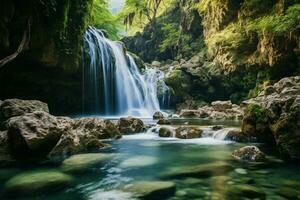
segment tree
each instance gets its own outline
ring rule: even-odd
[[[148,24],[149,24],[151,30],[154,32],[156,27],[156,19],[160,7],[164,1],[165,0],[126,0],[125,7],[122,13],[124,17],[124,25],[126,25],[126,27],[131,26],[136,19],[139,20],[139,25],[143,27]]]

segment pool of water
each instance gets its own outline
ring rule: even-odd
[[[112,145],[100,153],[114,153],[113,157],[103,163],[89,168],[83,173],[71,175],[75,178],[74,186],[55,192],[46,192],[42,195],[31,197],[23,197],[17,198],[23,200],[92,200],[119,200],[134,199],[128,193],[124,193],[122,190],[125,185],[139,181],[155,181],[162,180],[175,182],[176,186],[176,193],[169,200],[213,199],[233,199],[227,192],[235,186],[253,186],[262,190],[265,194],[267,199],[286,199],[284,192],[280,191],[288,187],[283,185],[289,182],[300,183],[300,167],[296,164],[288,164],[281,161],[278,156],[275,149],[270,148],[257,144],[268,156],[268,162],[262,163],[242,163],[234,160],[231,155],[234,150],[245,145],[228,141],[216,140],[212,138],[206,138],[187,140],[181,140],[172,138],[162,139],[158,137],[155,133],[140,133],[140,134],[125,136],[121,140],[115,141],[107,141]],[[169,178],[165,175],[191,166],[212,164],[223,162],[233,167],[232,169],[223,173],[214,173],[212,168],[212,174],[205,177],[186,177],[178,179]],[[22,165],[5,168],[0,169],[0,191],[3,192],[3,186],[8,179],[22,172],[46,169],[59,169],[59,164],[42,163],[38,165]],[[239,199],[248,199],[241,196]],[[298,192],[296,189],[291,191]]]

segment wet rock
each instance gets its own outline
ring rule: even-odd
[[[231,130],[227,133],[227,134],[225,138],[227,140],[239,142],[245,142],[243,143],[251,141],[251,138],[250,138],[241,131],[242,130],[237,129],[233,129]]]
[[[195,118],[200,117],[200,112],[197,110],[181,110],[180,115],[180,117],[189,118]]]
[[[226,194],[227,198],[235,200],[239,200],[242,197],[254,199],[266,199],[266,196],[263,190],[259,188],[252,186],[248,185],[244,185],[240,184],[241,185],[236,185],[228,187],[226,190]]]
[[[224,129],[224,126],[222,125],[215,125],[214,127],[213,125],[211,129],[215,131],[219,130]]]
[[[176,133],[175,136],[176,137],[180,139],[191,139],[200,138],[202,136],[203,130],[200,129],[196,127],[180,127],[175,130]]]
[[[83,172],[89,169],[89,168],[99,164],[111,158],[112,158],[113,154],[93,153],[89,153],[85,154],[82,154],[74,155],[64,160],[61,166],[62,171],[69,173],[78,173]]]
[[[184,167],[179,170],[163,175],[163,177],[170,178],[176,178],[195,177],[199,177],[203,178],[220,175],[223,175],[230,171],[232,171],[233,167],[229,164],[221,161],[217,162],[207,164],[203,164],[194,166]]]
[[[129,117],[125,118],[120,118],[119,122],[118,120],[118,125],[119,129],[122,134],[130,134],[142,132],[144,129],[144,125],[143,121],[137,118]]]
[[[19,116],[23,115],[27,113],[31,113],[37,111],[42,111],[48,113],[49,113],[48,105],[47,104],[40,101],[34,100],[27,100],[13,99],[9,99],[4,101],[0,104],[0,121],[3,120],[3,121],[8,119],[12,117]]]
[[[155,112],[153,116],[153,119],[156,119],[154,120],[159,119],[163,119],[164,117],[163,113],[162,113],[158,111],[159,112]]]
[[[233,157],[238,160],[249,162],[255,162],[264,161],[265,159],[265,154],[259,150],[256,146],[247,146],[245,147],[244,147],[234,151],[233,153]]]
[[[159,130],[159,136],[162,137],[171,137],[175,134],[173,134],[173,130],[172,130],[169,128],[165,127],[161,127]]]
[[[5,196],[19,196],[17,197],[31,196],[49,193],[54,192],[60,189],[70,186],[73,182],[73,178],[70,176],[60,172],[56,171],[48,170],[50,171],[36,171],[28,172],[14,176],[6,182],[4,188],[4,192]]]
[[[131,184],[127,185],[124,187],[124,191],[127,192],[133,193],[135,197],[142,199],[149,200],[158,199],[162,199],[160,200],[166,199],[174,195],[176,191],[176,186],[174,182],[164,181],[154,181],[150,182],[138,182]]]
[[[162,64],[158,61],[154,61],[150,64],[154,67],[155,67],[159,68],[161,65]]]
[[[162,125],[171,125],[171,123],[168,119],[162,118],[164,119],[159,119],[159,122],[158,120],[157,124]]]
[[[34,113],[30,113],[15,117],[10,118],[8,122],[8,142],[9,148],[13,153],[16,157],[40,156],[46,156],[52,149],[56,145],[64,131],[65,131],[65,127],[60,125],[55,117],[45,112],[41,111],[35,111]]]
[[[156,162],[157,164],[157,158],[149,156],[133,156],[135,157],[127,158],[129,159],[123,161],[120,165],[120,167],[124,168],[137,167],[144,167],[154,165]]]

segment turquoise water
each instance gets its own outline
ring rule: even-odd
[[[288,164],[281,161],[278,156],[275,149],[268,148],[262,145],[258,145],[268,156],[268,162],[255,164],[243,163],[233,160],[231,155],[233,150],[246,145],[235,143],[222,141],[209,138],[205,138],[189,140],[165,139],[160,139],[153,133],[143,133],[135,135],[126,136],[122,139],[117,141],[108,141],[112,146],[99,152],[104,153],[115,153],[112,158],[102,163],[89,168],[83,173],[72,175],[75,179],[73,186],[56,192],[46,192],[42,195],[33,197],[23,197],[17,198],[23,200],[61,200],[85,200],[132,199],[127,193],[121,192],[124,185],[138,181],[147,181],[166,180],[176,182],[176,194],[168,199],[172,200],[209,199],[232,199],[227,190],[237,185],[252,186],[262,189],[268,199],[286,199],[280,190],[288,188],[284,184],[292,181],[300,184],[300,169],[297,164]],[[166,174],[182,169],[189,166],[211,164],[221,162],[231,165],[233,169],[222,174],[216,173],[206,177],[187,177],[175,180],[170,178],[166,178]],[[21,172],[44,169],[58,169],[60,164],[53,164],[45,162],[38,165],[27,165],[23,164],[18,167],[9,167],[0,169],[1,193],[3,192],[3,186],[9,178]],[[293,189],[292,191],[297,193],[299,190]],[[241,196],[239,199],[248,199]],[[294,195],[292,199],[298,198]]]

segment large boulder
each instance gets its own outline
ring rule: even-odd
[[[176,190],[176,186],[174,182],[164,181],[154,181],[150,182],[138,182],[131,184],[127,185],[124,187],[124,191],[127,192],[133,193],[134,197],[141,199],[148,200],[159,199],[164,200],[162,199],[167,199],[175,194]]]
[[[22,197],[27,196],[31,196],[54,192],[60,189],[70,186],[73,182],[73,178],[70,176],[60,172],[51,170],[46,171],[32,171],[17,175],[13,177],[6,182],[4,186],[4,195],[7,196]]]
[[[260,149],[255,146],[248,146],[244,147],[234,151],[233,154],[232,154],[235,159],[248,162],[257,162],[264,161],[265,159],[265,154],[259,150]]]
[[[106,120],[90,118],[77,119],[73,120],[69,118],[58,118],[60,124],[66,127],[59,141],[51,151],[48,156],[51,158],[59,158],[62,156],[66,156],[82,152],[86,152],[91,150],[95,150],[109,146],[100,141],[103,139],[118,139],[122,137],[116,125],[110,121]]]
[[[0,103],[0,122],[2,118],[2,120],[6,120],[12,117],[19,116],[23,115],[27,113],[31,113],[37,111],[42,111],[48,113],[49,113],[49,109],[47,104],[40,101],[34,100],[27,100],[13,99],[9,99]]]
[[[159,130],[159,136],[162,137],[166,137],[164,138],[168,137],[172,137],[174,135],[174,131],[170,128],[166,127],[161,127]]]
[[[285,78],[274,84],[272,91],[258,93],[260,95],[243,103],[246,108],[246,114],[243,121],[242,131],[249,136],[257,138],[258,142],[263,142],[277,146],[283,158],[296,160],[300,159],[300,76],[291,77]]]
[[[200,138],[202,136],[203,130],[200,129],[196,127],[182,127],[184,126],[177,128],[175,132],[176,132],[175,136],[180,139],[191,139]]]
[[[34,111],[36,112],[26,114],[19,116],[10,118],[8,122],[8,140],[9,148],[13,154],[19,157],[29,157],[34,155],[37,156],[46,156],[58,142],[61,136],[65,131],[65,127],[60,125],[55,117],[45,112],[41,111]]]
[[[157,120],[155,119],[163,119],[164,117],[163,113],[159,111],[158,111],[154,113],[153,118],[153,119]]]
[[[119,122],[118,120],[118,125],[119,129],[122,134],[130,134],[142,132],[144,129],[145,128],[144,125],[143,121],[137,118],[129,117],[125,118],[120,118]]]

